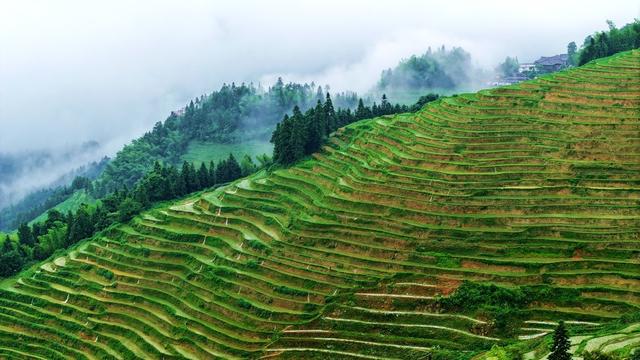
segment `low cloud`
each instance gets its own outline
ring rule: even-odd
[[[68,147],[92,140],[100,142],[111,153],[196,96],[218,89],[225,82],[262,82],[267,86],[278,75],[290,80],[330,84],[334,90],[349,89],[364,91],[376,82],[382,70],[396,64],[401,58],[426,52],[427,47],[460,46],[471,53],[473,61],[489,68],[508,55],[527,61],[564,51],[569,40],[580,43],[587,34],[606,28],[605,20],[610,19],[620,25],[640,16],[638,0],[621,0],[614,4],[598,1],[539,1],[532,5],[510,6],[501,1],[453,1],[438,3],[410,0],[382,2],[328,0],[324,2],[269,2],[249,0],[224,3],[201,0],[178,1],[158,0],[91,2],[79,0],[0,1],[0,153],[13,153],[26,150]]]
[[[415,54],[420,55],[426,52],[430,46],[434,50],[444,45],[446,48],[461,47],[472,54],[472,62],[475,66],[490,68],[496,64],[503,50],[500,45],[490,41],[470,41],[465,39],[453,37],[427,29],[412,29],[397,32],[379,41],[366,50],[364,56],[356,61],[333,65],[316,73],[279,73],[267,74],[261,78],[261,83],[272,84],[280,75],[287,81],[315,83],[322,85],[330,84],[332,91],[354,90],[362,94],[372,89],[379,80],[382,70],[394,67],[401,60]]]

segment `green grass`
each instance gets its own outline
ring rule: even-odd
[[[210,143],[199,141],[194,141],[189,144],[186,154],[182,155],[182,160],[194,163],[197,167],[203,162],[208,163],[211,161],[217,162],[227,158],[231,152],[239,162],[245,154],[251,156],[255,160],[255,156],[265,154],[271,155],[273,149],[273,145],[267,141],[257,140],[251,140],[249,141],[233,144]]]
[[[52,208],[59,211],[64,214],[70,211],[75,211],[83,204],[92,205],[96,203],[96,199],[94,198],[83,189],[75,192],[68,198],[62,202],[56,205]],[[30,225],[34,223],[38,223],[46,221],[47,217],[47,212],[41,214],[33,220],[29,222]]]

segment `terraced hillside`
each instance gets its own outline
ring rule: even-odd
[[[584,336],[575,350],[577,354],[596,339],[609,321],[640,310],[640,51],[635,50],[519,85],[442,99],[417,113],[361,121],[338,131],[321,153],[291,168],[258,174],[214,191],[197,194],[176,204],[161,206],[76,247],[66,255],[2,284],[0,294],[0,358],[85,359],[261,358],[425,358],[432,352],[472,357],[494,345],[521,341],[532,345],[525,358],[538,359],[546,356],[543,341],[556,321],[567,320],[573,336]],[[442,308],[440,299],[455,293],[464,280],[505,286],[538,287],[550,294],[573,294],[565,298],[539,297],[528,303],[511,333],[497,331],[496,320],[481,313],[452,312]],[[628,353],[637,343],[637,326],[618,331],[628,343],[607,348],[616,338],[591,343],[595,348]]]

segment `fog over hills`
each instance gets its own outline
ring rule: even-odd
[[[44,154],[48,169],[42,173],[30,173],[28,164],[9,176],[10,167],[5,165],[1,192],[19,195],[33,184],[43,184],[84,162],[113,154],[125,143],[149,130],[155,122],[165,119],[171,111],[184,106],[191,99],[219,88],[225,82],[252,82],[271,85],[279,75],[287,81],[310,82],[329,86],[333,90],[354,90],[362,93],[374,86],[382,70],[393,66],[410,55],[424,53],[428,47],[461,46],[472,55],[473,66],[490,69],[508,54],[529,62],[539,56],[564,52],[569,41],[582,42],[584,35],[606,28],[605,18],[621,25],[640,15],[640,5],[635,1],[617,1],[615,6],[599,2],[540,2],[524,11],[519,6],[507,7],[500,1],[478,3],[464,2],[428,3],[416,1],[402,1],[392,6],[386,3],[325,1],[321,4],[292,2],[283,9],[260,1],[245,1],[223,4],[197,0],[184,2],[160,1],[119,1],[91,4],[81,1],[66,0],[53,3],[42,1],[1,2],[0,9],[0,152],[5,163],[24,154]],[[70,158],[67,153],[91,141],[100,143],[100,150]],[[30,178],[21,178],[19,187],[10,187],[20,173]]]
[[[386,3],[325,1],[321,4],[292,2],[283,10],[266,2],[246,1],[223,4],[201,1],[174,2],[168,1],[117,1],[98,4],[66,0],[53,3],[36,1],[2,2],[0,9],[0,146],[0,153],[74,145],[93,140],[104,145],[106,152],[113,151],[136,135],[140,135],[190,99],[218,88],[223,82],[268,81],[276,74],[292,81],[307,80],[362,92],[374,84],[382,69],[392,66],[404,57],[425,52],[428,46],[462,46],[482,65],[493,66],[507,55],[515,55],[524,61],[565,51],[568,41],[582,42],[584,35],[606,28],[605,18],[621,25],[640,15],[638,1],[617,1],[615,7],[605,3],[574,1],[558,2],[544,1],[524,12],[517,6],[509,8],[499,1],[478,3],[462,2],[430,3],[404,0],[392,6]]]

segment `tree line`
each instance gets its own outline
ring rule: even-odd
[[[309,108],[304,114],[298,106],[294,107],[291,117],[287,113],[281,122],[277,124],[270,141],[274,144],[273,157],[273,163],[288,166],[302,158],[319,150],[332,132],[339,128],[360,120],[380,116],[419,110],[423,105],[440,97],[436,94],[430,94],[423,96],[412,106],[396,104],[392,105],[383,93],[380,105],[374,102],[372,106],[365,106],[363,100],[359,99],[357,108],[353,112],[350,108],[344,109],[340,108],[335,110],[329,93],[327,93],[324,102],[318,100],[315,107]]]
[[[587,36],[579,52],[576,53],[576,48],[575,43],[570,43],[568,47],[569,57],[579,65],[583,65],[594,59],[610,56],[619,52],[640,48],[640,20],[636,20],[626,25],[619,29],[610,21],[606,21],[609,27],[608,31],[597,32],[593,35]]]
[[[194,141],[202,141],[226,144],[258,139],[267,139],[273,128],[294,105],[298,105],[303,111],[314,106],[317,100],[322,100],[328,87],[323,88],[314,84],[284,83],[280,77],[275,84],[267,89],[251,84],[225,84],[218,90],[194,99],[183,109],[172,112],[164,122],[157,122],[153,129],[120,150],[96,182],[96,191],[99,197],[116,190],[123,184],[131,187],[151,169],[155,160],[178,165],[182,157],[188,150],[188,145]],[[337,93],[334,101],[344,107],[355,107],[358,100],[356,94],[351,92]]]
[[[17,230],[17,243],[7,235],[0,249],[0,277],[7,277],[15,274],[31,263],[48,258],[58,250],[63,249],[91,236],[117,222],[126,222],[142,211],[151,207],[155,202],[174,199],[193,192],[230,182],[270,164],[270,158],[259,157],[260,164],[256,165],[248,155],[239,163],[231,153],[228,158],[217,163],[210,162],[208,166],[203,162],[197,169],[193,163],[184,162],[180,168],[155,162],[153,168],[131,190],[125,186],[103,198],[94,206],[83,204],[77,211],[64,214],[55,209],[49,209],[46,222],[32,224],[22,223]],[[77,178],[73,186],[90,186],[90,181],[85,178]]]

